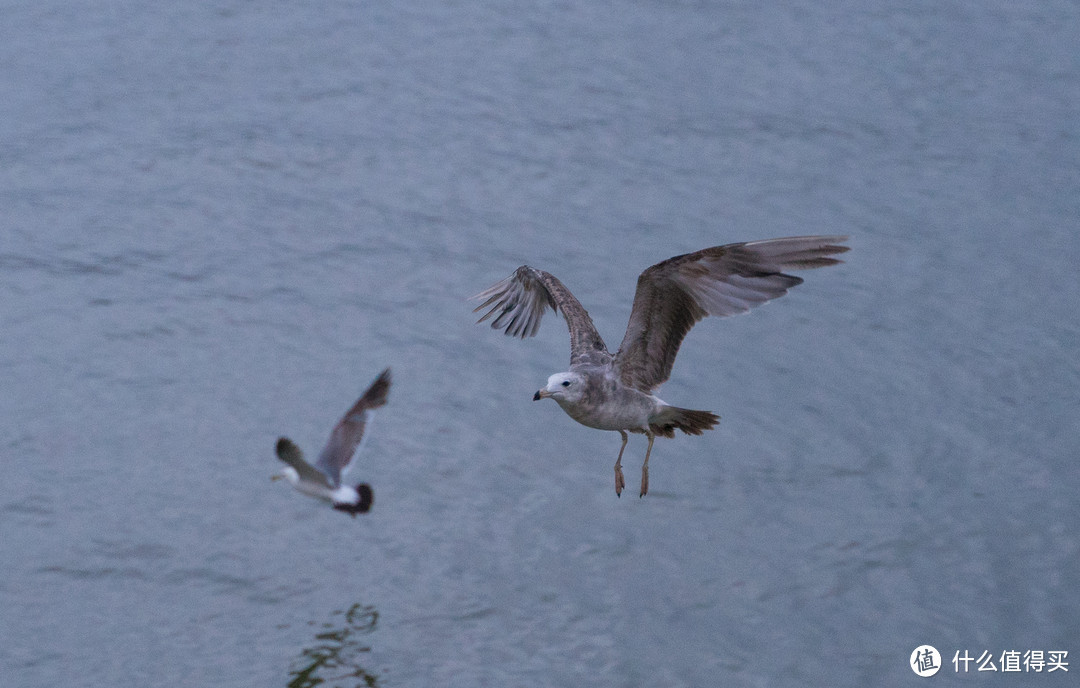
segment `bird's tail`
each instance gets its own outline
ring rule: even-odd
[[[373,503],[373,492],[371,486],[365,483],[361,483],[354,486],[359,496],[359,500],[356,505],[345,503],[336,503],[332,505],[334,509],[348,513],[355,518],[356,514],[368,512],[371,508]]]
[[[358,512],[365,513],[369,511],[373,504],[373,491],[369,484],[363,483],[359,483],[355,487],[360,498],[357,507]]]
[[[650,428],[656,435],[669,438],[674,437],[674,431],[678,429],[689,435],[700,435],[706,430],[712,429],[721,418],[717,415],[707,411],[693,410],[670,406],[666,406],[658,415],[650,419]]]

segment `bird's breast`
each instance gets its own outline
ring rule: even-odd
[[[637,392],[630,394],[615,394],[602,399],[583,399],[577,402],[559,402],[564,411],[577,422],[589,427],[611,431],[644,428],[648,426],[648,417],[653,412],[654,404],[650,396]]]

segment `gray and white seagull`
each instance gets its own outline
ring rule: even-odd
[[[713,427],[720,418],[711,412],[672,407],[654,394],[668,380],[680,345],[691,327],[704,317],[734,315],[781,296],[804,280],[782,271],[823,267],[843,262],[830,256],[847,251],[846,236],[806,236],[727,244],[676,256],[649,267],[639,276],[630,319],[620,347],[612,356],[586,311],[561,281],[547,272],[523,265],[508,277],[471,298],[484,301],[473,312],[491,307],[477,322],[496,316],[490,326],[522,339],[535,335],[547,307],[563,314],[569,329],[571,350],[569,371],[553,374],[532,399],[553,398],[572,419],[591,428],[620,432],[623,441],[614,467],[617,496],[625,485],[620,463],[630,432],[645,434],[649,439],[642,470],[640,496],[648,491],[648,464],[655,436],[673,437],[676,429],[695,436]]]
[[[390,369],[386,368],[335,426],[327,443],[320,453],[314,466],[306,462],[300,448],[286,437],[280,437],[275,445],[278,458],[287,464],[282,473],[272,477],[276,479],[285,478],[300,492],[331,503],[334,509],[348,513],[355,518],[356,514],[369,512],[373,502],[373,493],[369,484],[361,483],[354,487],[342,483],[343,477],[353,464],[372,410],[386,404],[391,381]]]

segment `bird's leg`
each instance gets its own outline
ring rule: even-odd
[[[621,496],[621,492],[625,486],[625,482],[621,467],[621,460],[623,453],[628,441],[628,436],[626,432],[620,429],[619,431],[622,437],[622,444],[614,467],[615,475],[615,487],[617,496]]]
[[[644,497],[648,490],[648,464],[651,451],[655,437],[654,433],[650,431],[646,431],[648,439],[648,444],[645,458],[642,466],[641,489],[639,497]]]

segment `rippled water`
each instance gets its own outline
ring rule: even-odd
[[[1080,76],[1076,3],[684,3],[676,2],[432,3],[373,7],[350,3],[254,3],[220,0],[177,4],[10,2],[0,23],[0,434],[4,486],[0,494],[0,676],[18,686],[316,685],[693,686],[903,685],[915,680],[907,656],[920,643],[936,645],[954,682],[953,652],[1080,650],[1079,316]],[[587,307],[611,347],[621,340],[638,272],[661,258],[724,242],[809,233],[851,234],[847,264],[806,274],[806,285],[747,317],[701,322],[687,339],[663,398],[724,417],[713,433],[656,442],[648,498],[615,498],[611,471],[619,436],[583,428],[531,393],[567,363],[565,326],[550,316],[537,338],[521,343],[474,324],[467,297],[527,262],[558,274]],[[375,510],[354,521],[270,481],[280,433],[314,452],[341,411],[388,364],[396,382],[352,477],[375,485]],[[974,684],[1065,685],[1073,674],[974,673]],[[645,440],[633,437],[625,460],[632,494]]]

